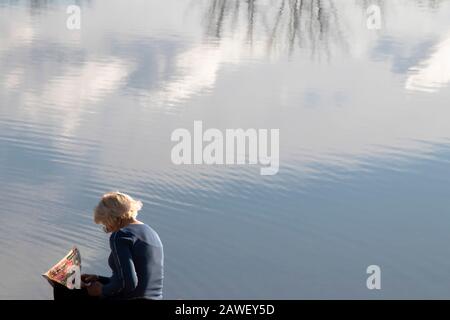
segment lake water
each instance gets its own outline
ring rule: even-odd
[[[450,298],[450,1],[296,1],[292,0],[106,1],[75,1],[81,8],[81,30],[69,30],[66,26],[68,1],[0,1],[0,274],[0,298],[51,299],[52,291],[41,275],[75,244],[81,250],[84,272],[107,274],[108,237],[92,220],[92,211],[102,193],[115,189],[129,193],[145,203],[139,217],[158,231],[165,247],[165,299],[221,298]],[[200,119],[207,128],[280,128],[280,170],[275,176],[261,176],[258,166],[174,165],[171,160],[171,132],[179,127],[192,130],[194,121]],[[367,290],[367,266],[378,265],[381,269],[381,290]],[[375,3],[382,13],[379,28],[367,28],[367,8]]]

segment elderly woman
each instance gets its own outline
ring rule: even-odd
[[[112,233],[109,240],[111,251],[108,261],[113,276],[108,277],[86,274],[81,275],[83,290],[76,290],[78,297],[86,296],[109,299],[162,299],[163,277],[163,246],[157,233],[149,226],[136,219],[138,212],[142,207],[142,203],[123,193],[117,192],[112,192],[104,195],[94,211],[94,221],[98,224],[103,224],[105,232]],[[68,291],[56,285],[54,292],[56,300],[59,297],[67,297]]]

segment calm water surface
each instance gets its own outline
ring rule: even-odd
[[[450,298],[450,36],[450,1],[294,1],[288,0],[110,1],[77,1],[82,10],[81,31],[66,30],[68,1],[0,1],[0,274],[0,298],[51,299],[51,289],[40,275],[76,244],[81,251],[85,272],[107,274],[108,238],[92,220],[92,210],[102,192],[118,189],[131,194],[145,202],[140,218],[158,231],[165,246],[166,264],[165,297],[174,299],[203,298]],[[174,166],[170,159],[170,133],[177,128],[192,129],[194,120],[202,120],[206,128],[280,128],[280,172],[274,176],[260,176],[258,166]],[[366,267],[374,263],[382,267],[382,291],[366,290]],[[382,15],[381,30],[371,30],[366,27],[366,8],[372,3],[380,6]]]

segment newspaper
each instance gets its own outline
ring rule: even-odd
[[[43,277],[47,279],[52,284],[52,282],[56,282],[70,289],[81,289],[81,256],[79,251],[76,247],[72,247],[74,248],[62,259],[45,273],[44,272]]]

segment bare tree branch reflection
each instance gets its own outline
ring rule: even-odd
[[[206,13],[206,36],[220,40],[224,34],[236,34],[244,30],[246,34],[245,39],[246,44],[252,47],[256,40],[265,42],[266,51],[269,56],[276,51],[281,52],[285,51],[289,56],[297,49],[309,49],[312,57],[322,54],[329,58],[329,41],[336,41],[342,48],[346,48],[346,41],[342,34],[338,17],[332,0],[276,0],[268,1],[246,0],[244,13],[241,9],[242,0],[213,0],[208,2]]]
[[[337,11],[336,0],[212,0],[206,3],[206,36],[220,40],[225,35],[235,35],[245,31],[245,40],[243,44],[252,47],[256,41],[265,42],[265,49],[268,56],[275,53],[291,55],[297,50],[309,52],[312,59],[330,59],[333,50],[338,49],[345,53],[349,50],[350,45],[344,31],[347,26],[341,19],[342,14]],[[368,6],[374,4],[379,6],[382,12],[385,12],[386,0],[364,0],[357,3],[361,8],[361,13],[364,18]],[[420,5],[427,6],[433,8],[438,7],[441,0],[415,0]],[[242,4],[246,3],[244,11]]]

